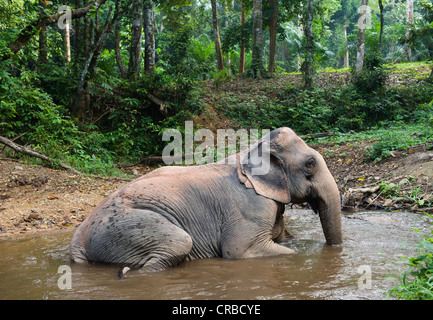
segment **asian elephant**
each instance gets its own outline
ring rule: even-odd
[[[114,264],[125,267],[161,270],[176,266],[185,261],[202,258],[219,257],[233,259],[292,254],[293,250],[277,243],[289,239],[283,219],[285,204],[308,202],[319,216],[327,244],[337,245],[342,243],[340,194],[336,184],[322,156],[310,147],[289,128],[281,128],[272,131],[249,148],[219,162],[195,166],[170,166],[159,168],[129,183],[106,198],[85,220],[77,229],[71,241],[71,257],[73,261]],[[265,154],[269,157],[268,171],[261,174],[254,174],[254,170],[260,165]]]

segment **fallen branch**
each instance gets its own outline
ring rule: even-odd
[[[167,103],[161,100],[157,97],[153,95],[150,93],[148,93],[148,95],[149,99],[160,107],[160,111],[165,115],[167,115],[168,111]]]
[[[370,194],[377,192],[380,188],[381,186],[379,185],[377,185],[372,187],[356,188],[349,188],[348,193],[372,193]]]
[[[324,133],[309,134],[305,135],[301,135],[300,138],[303,139],[312,139],[316,138],[332,136],[333,134],[333,132],[322,132]]]
[[[4,144],[12,149],[17,152],[32,156],[47,161],[51,163],[55,163],[56,161],[30,148],[23,146],[19,145],[8,139],[2,136],[0,136],[0,142]],[[59,166],[63,168],[71,171],[77,174],[81,174],[80,172],[69,166],[63,163],[59,162],[57,162]]]

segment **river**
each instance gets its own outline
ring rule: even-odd
[[[391,275],[398,276],[405,267],[401,262],[404,256],[411,256],[422,235],[413,228],[428,232],[432,226],[427,215],[402,212],[361,212],[343,215],[342,222],[344,244],[339,247],[326,247],[318,216],[309,210],[289,210],[285,213],[287,227],[297,238],[285,244],[296,251],[295,255],[241,260],[228,260],[217,258],[187,262],[176,268],[160,272],[130,271],[123,281],[117,277],[118,268],[112,266],[70,263],[69,243],[73,233],[69,231],[18,240],[0,240],[0,299],[192,299],[357,299],[384,299],[388,289],[397,284],[397,280],[387,277]]]

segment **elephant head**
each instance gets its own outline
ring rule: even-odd
[[[321,223],[327,244],[332,245],[342,244],[341,217],[341,201],[338,187],[323,158],[318,152],[311,148],[289,128],[281,128],[271,132],[258,141],[248,149],[240,153],[240,160],[238,164],[238,176],[240,180],[248,188],[253,188],[258,194],[282,203],[298,203],[309,202],[315,213],[319,213]]]

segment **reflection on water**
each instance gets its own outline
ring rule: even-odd
[[[340,247],[326,247],[318,216],[308,210],[287,210],[286,217],[288,228],[297,238],[285,244],[298,252],[294,255],[241,260],[211,259],[187,262],[176,268],[161,272],[130,271],[124,281],[117,278],[117,268],[109,266],[85,264],[71,264],[68,252],[72,232],[17,241],[0,241],[0,299],[228,299],[384,299],[386,290],[397,284],[396,280],[386,278],[388,274],[399,275],[401,256],[411,255],[421,236],[411,228],[429,231],[431,226],[426,216],[412,213],[367,212],[343,217],[344,244]],[[63,274],[57,272],[60,265],[71,266],[71,279],[72,289],[59,290],[58,281]],[[360,277],[367,280],[361,282],[361,290],[358,284]],[[368,282],[371,278],[371,290]]]

